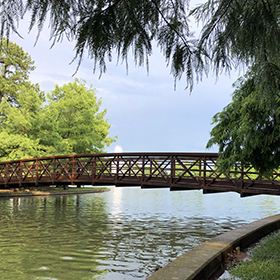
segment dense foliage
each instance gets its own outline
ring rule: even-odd
[[[216,114],[213,119],[214,127],[211,132],[211,137],[208,143],[208,147],[218,143],[220,152],[219,161],[221,170],[226,170],[240,163],[244,166],[252,165],[262,173],[268,173],[275,168],[277,169],[280,164],[280,91],[271,96],[264,94],[260,86],[256,84],[253,78],[247,76],[247,79],[241,77],[236,84],[237,88],[233,94],[233,99],[231,103],[224,108],[222,112]]]
[[[0,107],[1,116],[0,119],[0,161],[53,155],[90,153],[103,152],[105,148],[115,141],[115,138],[108,137],[110,125],[105,118],[106,110],[100,111],[101,100],[97,99],[95,89],[87,88],[83,81],[76,80],[72,83],[69,83],[60,87],[56,86],[46,99],[32,87],[22,87],[18,94],[17,102],[18,106],[14,106],[9,102],[7,97],[4,97]]]
[[[79,81],[76,79],[74,83],[69,83],[59,87],[57,84],[55,88],[48,96],[47,100],[48,104],[45,108],[47,114],[53,118],[51,122],[54,126],[53,131],[59,135],[59,144],[62,149],[60,153],[67,154],[71,154],[75,153],[79,154],[88,153],[95,153],[104,151],[105,146],[109,146],[115,139],[108,137],[110,125],[105,118],[107,110],[100,111],[101,100],[98,100],[96,96],[96,90],[91,87],[87,88],[84,81]],[[48,135],[46,135],[46,144],[48,141]]]
[[[215,125],[211,132],[211,137],[208,143],[208,148],[218,143],[220,155],[218,163],[221,170],[228,170],[240,162],[243,166],[252,165],[262,173],[270,173],[273,168],[278,168],[280,164],[279,118],[280,70],[280,2],[272,0],[261,1],[257,0],[240,1],[234,0],[210,1],[196,9],[193,13],[200,19],[206,20],[199,45],[200,49],[207,52],[216,72],[224,69],[228,71],[233,67],[242,63],[247,66],[247,73],[235,83],[237,88],[233,94],[232,102],[221,112],[215,115],[213,121]]]
[[[152,53],[152,41],[156,40],[171,66],[171,70],[175,78],[179,78],[185,73],[188,86],[192,86],[194,73],[199,67],[200,63],[194,47],[195,42],[192,38],[189,28],[188,19],[188,0],[46,0],[42,1],[34,0],[15,0],[2,2],[0,9],[2,28],[2,35],[8,36],[11,30],[17,33],[17,24],[27,11],[31,16],[30,29],[37,25],[40,33],[44,24],[49,20],[51,38],[54,43],[66,37],[76,42],[76,56],[79,64],[85,54],[95,61],[94,70],[97,65],[102,74],[106,69],[106,62],[110,61],[115,50],[119,59],[126,62],[129,51],[133,53],[136,64],[148,66],[148,58]]]
[[[110,125],[105,117],[107,109],[100,111],[101,100],[97,99],[95,89],[86,86],[85,81],[80,81],[76,79],[73,83],[66,84],[60,87],[57,84],[53,91],[46,96],[40,89],[38,85],[32,84],[29,80],[29,71],[34,69],[33,63],[29,55],[16,45],[11,42],[2,49],[1,56],[4,60],[2,71],[1,89],[3,89],[0,101],[0,161],[2,161],[43,156],[82,153],[88,153],[103,152],[105,148],[115,141],[115,138],[108,137]]]
[[[0,104],[3,97],[7,97],[9,102],[16,103],[17,94],[21,87],[29,83],[29,73],[35,69],[34,62],[31,58],[29,54],[25,52],[22,48],[15,44],[10,41],[8,45],[6,39],[2,38],[1,42],[0,55]]]

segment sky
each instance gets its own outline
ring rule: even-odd
[[[16,43],[29,53],[35,62],[36,70],[31,73],[30,78],[33,83],[39,83],[42,90],[47,93],[54,89],[55,84],[62,85],[73,81],[77,78],[86,80],[88,86],[92,84],[97,90],[97,96],[102,99],[102,109],[107,108],[106,118],[111,125],[110,132],[111,137],[118,135],[117,142],[106,148],[107,152],[121,151],[127,152],[215,152],[219,149],[215,147],[209,149],[205,148],[210,136],[212,117],[230,102],[233,89],[232,84],[238,77],[236,71],[229,76],[221,75],[217,77],[210,73],[208,78],[204,77],[202,82],[195,83],[192,93],[186,88],[186,82],[183,77],[181,81],[177,82],[176,90],[174,90],[174,79],[159,49],[155,46],[149,61],[149,74],[145,67],[135,67],[132,57],[130,59],[128,72],[125,65],[116,63],[116,56],[112,62],[107,64],[107,71],[99,78],[99,72],[93,73],[93,61],[85,58],[82,62],[77,73],[73,76],[77,67],[77,61],[71,62],[75,55],[74,42],[70,42],[65,39],[61,43],[57,43],[51,48],[51,41],[49,41],[49,31],[46,26],[41,33],[38,41],[35,46],[37,32],[36,28],[28,34],[28,18],[20,23],[19,32],[23,39],[14,34],[10,34],[10,40]],[[197,24],[192,23],[194,30]]]

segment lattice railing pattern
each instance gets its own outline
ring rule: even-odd
[[[212,153],[105,153],[103,154],[90,154],[46,157],[4,162],[0,163],[0,188],[23,187],[33,185],[37,186],[44,185],[61,185],[65,184],[80,185],[95,185],[140,186],[144,188],[155,187],[168,187],[172,190],[197,189],[202,189],[206,192],[234,191],[244,194],[258,194],[262,193],[273,194],[280,194],[280,172],[276,170],[271,178],[262,177],[250,166],[246,168],[240,167],[226,173],[217,172],[216,163],[219,154]]]

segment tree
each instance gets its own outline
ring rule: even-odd
[[[17,94],[17,100],[18,106],[14,106],[9,102],[9,98],[5,95],[0,105],[0,110],[1,114],[0,119],[0,160],[2,161],[36,157],[46,155],[54,154],[55,152],[54,148],[49,145],[43,145],[41,142],[41,138],[40,134],[44,132],[39,129],[40,123],[42,127],[43,117],[43,101],[42,94],[37,92],[32,85],[26,84],[25,86],[21,86]],[[53,132],[49,131],[49,138]]]
[[[225,171],[240,163],[244,166],[253,165],[260,173],[270,174],[273,168],[278,168],[280,164],[279,119],[280,67],[280,2],[275,0],[249,0],[245,1],[233,0],[223,0],[217,1],[209,0],[192,12],[199,20],[203,19],[205,23],[199,45],[199,49],[207,54],[217,74],[224,69],[228,71],[239,65],[246,65],[248,70],[245,76],[236,83],[237,88],[233,95],[233,100],[223,111],[215,115],[213,121],[215,125],[211,132],[211,137],[207,145],[208,148],[218,143],[220,156],[218,162],[220,170]]]
[[[34,63],[31,59],[30,55],[23,51],[23,49],[16,44],[9,42],[4,38],[2,38],[0,44],[1,44],[0,53],[0,104],[3,98],[3,97],[7,97],[7,100],[15,105],[17,103],[16,99],[21,86],[28,83],[29,77],[29,73],[35,69]]]
[[[254,84],[261,89],[264,95],[273,96],[279,92],[280,70],[280,2],[277,0],[209,0],[191,12],[199,21],[203,20],[205,23],[202,30],[202,34],[198,45],[199,53],[207,53],[206,60],[208,58],[217,74],[224,70],[229,72],[232,68],[239,66],[248,68],[248,76],[254,80]]]
[[[84,81],[75,80],[73,83],[66,84],[61,87],[56,85],[55,89],[49,94],[46,100],[42,97],[41,92],[36,91],[32,85],[23,87],[18,91],[18,106],[14,106],[9,102],[7,97],[4,97],[0,107],[0,111],[2,114],[0,118],[0,161],[47,156],[53,155],[91,153],[104,152],[105,147],[116,141],[116,137],[108,137],[110,125],[105,118],[106,110],[100,111],[101,100],[98,100],[96,96],[96,90],[91,87],[87,88]]]
[[[116,141],[115,138],[108,137],[110,125],[105,118],[106,113],[106,109],[100,112],[101,100],[98,100],[96,96],[96,90],[91,87],[87,88],[85,84],[85,81],[76,79],[73,83],[64,84],[61,88],[57,84],[53,91],[48,96],[48,100],[49,104],[46,108],[46,112],[54,119],[54,131],[60,136],[59,147],[57,147],[61,154],[69,154],[78,153],[76,154],[103,152],[105,147]],[[47,136],[46,141],[49,141]]]
[[[27,80],[31,64],[24,62],[31,61],[30,56],[24,52],[20,47],[10,42],[9,48],[4,52],[1,53],[7,67],[3,67],[5,75],[1,78],[6,79],[1,86],[4,88],[10,88],[10,90],[5,91],[1,97],[0,108],[0,161],[64,154],[85,153],[104,152],[105,147],[110,145],[116,138],[108,137],[110,125],[105,118],[106,110],[100,111],[101,101],[96,98],[96,89],[86,87],[85,82],[76,80],[72,83],[67,84],[60,87],[56,85],[55,89],[46,97],[37,84],[33,84]],[[18,57],[14,52],[18,52]],[[28,64],[28,68],[23,68]],[[13,53],[15,55],[7,55]]]
[[[32,84],[29,80],[29,72],[35,69],[34,63],[31,59],[30,55],[17,45],[11,42],[7,42],[3,37],[1,41],[0,58],[1,73],[0,78],[0,159],[3,161],[24,158],[36,157],[49,154],[55,154],[54,148],[48,145],[42,145],[39,135],[44,132],[38,126],[42,124],[43,116],[43,103],[45,99],[44,93],[42,92],[37,84]],[[49,130],[49,137],[52,134]]]
[[[234,93],[232,102],[224,108],[222,112],[216,114],[213,119],[214,127],[211,132],[211,137],[207,145],[209,147],[218,144],[220,155],[218,159],[219,168],[223,171],[231,169],[241,163],[242,166],[253,166],[263,174],[271,174],[272,169],[277,169],[280,165],[280,88],[276,94],[272,96],[264,94],[261,87],[255,83],[254,77],[246,77],[248,78],[241,77],[236,84],[237,88]]]

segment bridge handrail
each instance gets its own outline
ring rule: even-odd
[[[192,152],[144,152],[146,153],[140,152],[126,152],[118,153],[112,152],[114,153],[105,153],[85,154],[81,154],[63,155],[49,156],[41,157],[29,158],[25,159],[15,160],[0,162],[0,165],[7,163],[25,162],[29,161],[40,160],[57,159],[70,158],[83,158],[95,156],[96,157],[101,157],[122,156],[142,156],[143,154],[149,156],[170,156],[175,154],[178,156],[204,156],[204,155],[212,157],[218,157],[218,153],[214,153]]]
[[[206,191],[231,190],[239,192],[246,190],[254,191],[268,189],[273,192],[280,192],[280,173],[275,171],[272,179],[262,177],[250,166],[247,168],[239,167],[235,170],[231,170],[225,173],[218,172],[216,167],[217,153],[177,152],[133,152],[131,153],[108,153],[86,154],[63,155],[25,159],[2,162],[0,162],[0,187],[4,188],[13,187],[17,185],[22,186],[30,184],[40,185],[41,184],[101,184],[132,185],[139,185],[143,187],[169,187],[172,189],[185,189],[186,187],[195,189],[202,188]]]

